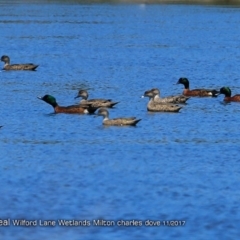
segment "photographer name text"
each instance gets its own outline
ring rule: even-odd
[[[34,227],[38,226],[43,227],[53,227],[57,226],[70,227],[88,227],[92,226],[109,227],[113,226],[126,227],[142,227],[140,226],[155,227],[164,226],[175,227],[184,226],[187,222],[183,220],[149,220],[110,220],[96,219],[89,221],[91,220],[67,220],[63,219],[55,220],[37,220],[17,219],[13,219],[7,218],[9,219],[0,219],[0,227],[16,226],[21,227]]]

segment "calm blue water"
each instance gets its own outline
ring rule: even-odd
[[[239,208],[240,196],[239,192],[240,168],[239,152],[240,144],[239,121],[240,107],[238,103],[224,104],[222,95],[217,98],[191,98],[179,114],[159,113],[148,113],[146,109],[147,99],[140,98],[147,89],[159,87],[163,96],[182,93],[184,86],[174,85],[180,77],[189,77],[191,88],[218,88],[228,85],[234,94],[240,93],[240,74],[239,70],[240,54],[240,8],[217,6],[163,5],[147,5],[71,4],[22,4],[0,1],[1,54],[9,55],[12,63],[32,62],[40,65],[36,72],[0,72],[1,86],[0,91],[1,113],[0,125],[4,126],[0,131],[1,168],[0,173],[1,189],[0,219],[10,219],[11,227],[0,226],[0,238],[5,240],[54,239],[62,240],[155,239],[238,239],[240,234],[238,223],[240,219]],[[55,96],[60,105],[69,105],[77,103],[74,98],[80,88],[88,89],[90,98],[106,97],[121,102],[110,113],[110,117],[135,116],[143,120],[135,127],[103,127],[101,118],[85,115],[74,115],[54,114],[51,106],[38,100],[37,96],[48,94]],[[187,221],[184,226],[172,227],[161,226],[157,227],[117,227],[117,220],[131,220],[142,221],[143,226],[146,220],[164,221],[171,220]],[[56,226],[48,226],[16,227],[11,222],[16,219],[39,221],[50,220],[56,221]],[[57,222],[61,220],[90,221],[90,227],[61,227]],[[93,219],[113,220],[116,225],[109,227],[93,226]]]

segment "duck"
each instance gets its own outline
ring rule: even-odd
[[[67,106],[59,106],[55,98],[55,97],[52,96],[48,94],[47,94],[42,97],[38,97],[38,99],[42,100],[49,104],[54,108],[54,112],[57,113],[67,113],[72,114],[76,113],[81,114],[92,114],[100,107],[96,107],[89,104],[85,105],[84,104]]]
[[[137,119],[136,117],[120,118],[109,119],[109,113],[107,109],[105,108],[100,108],[98,111],[97,115],[99,116],[103,116],[103,125],[110,126],[136,126],[139,121],[141,121],[141,119]]]
[[[110,99],[93,99],[87,100],[88,98],[88,92],[85,90],[79,90],[78,94],[75,98],[75,99],[80,97],[82,98],[80,102],[81,105],[81,103],[88,104],[94,104],[95,106],[111,108],[120,102],[112,102],[112,100]]]
[[[178,82],[175,84],[183,84],[185,88],[184,87],[183,95],[187,96],[198,97],[217,97],[219,95],[219,91],[218,91],[214,89],[196,89],[190,90],[189,87],[189,80],[186,78],[179,78]]]
[[[36,68],[40,65],[31,64],[33,63],[21,64],[10,64],[10,59],[7,55],[3,55],[1,58],[1,62],[2,61],[5,63],[3,69],[4,70],[32,70],[32,71],[36,70]]]
[[[233,101],[234,102],[240,102],[240,94],[237,94],[231,97],[231,91],[229,87],[222,87],[220,90],[220,94],[224,94],[225,95],[224,100],[224,101],[229,102]]]
[[[179,110],[183,107],[174,104],[168,103],[163,103],[155,102],[154,99],[156,92],[153,92],[152,90],[149,90],[145,91],[143,96],[141,97],[149,97],[149,101],[147,106],[147,110],[153,112],[179,112]]]
[[[155,101],[153,102],[164,103],[170,103],[181,104],[186,103],[186,101],[191,97],[187,97],[183,95],[168,96],[166,97],[160,98],[160,92],[158,88],[154,88],[150,90],[153,92],[154,96],[153,100]]]

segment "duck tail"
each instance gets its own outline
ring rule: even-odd
[[[39,65],[32,65],[34,66],[30,69],[33,71],[35,71]]]
[[[135,125],[143,119],[137,119],[136,121],[135,119],[132,125],[135,126],[137,126]]]
[[[119,103],[120,102],[111,102],[110,108],[111,107],[112,107]]]

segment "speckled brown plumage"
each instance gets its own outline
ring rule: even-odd
[[[79,90],[78,94],[75,98],[81,97],[83,99],[80,102],[80,104],[93,104],[94,106],[103,107],[111,108],[117,104],[118,103],[120,102],[112,102],[112,100],[110,99],[92,99],[88,100],[88,92],[85,90]]]
[[[31,64],[33,63],[21,64],[10,64],[10,58],[8,56],[4,55],[1,57],[1,61],[3,61],[5,63],[3,69],[4,70],[30,70],[35,71],[38,66],[39,65]]]
[[[183,95],[179,95],[163,97],[161,99],[160,94],[160,90],[157,88],[152,88],[154,89],[149,90],[153,92],[154,96],[153,98],[154,102],[161,103],[168,103],[181,104],[186,103],[186,101],[191,97],[187,97]]]
[[[143,96],[145,97],[149,97],[150,100],[149,101],[147,105],[147,110],[153,112],[179,112],[179,110],[183,107],[174,104],[168,103],[160,103],[156,102],[153,100],[154,96],[154,94],[152,90],[148,90],[147,92],[146,90]]]
[[[134,126],[142,119],[136,119],[136,117],[119,118],[109,119],[109,114],[108,110],[104,108],[100,108],[98,111],[98,116],[103,116],[103,125],[112,126]]]

